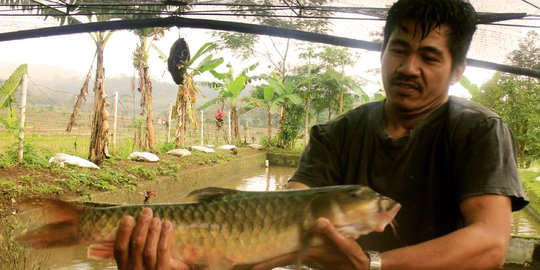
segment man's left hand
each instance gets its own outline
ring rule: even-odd
[[[326,218],[320,218],[315,222],[314,229],[315,233],[325,241],[323,245],[311,248],[308,251],[302,258],[302,263],[308,266],[319,269],[354,270],[369,268],[369,258],[357,242],[353,239],[342,236],[332,224]],[[296,253],[282,256],[269,261],[258,264],[252,269],[259,270],[271,269],[274,267],[290,264],[294,264],[299,255]]]

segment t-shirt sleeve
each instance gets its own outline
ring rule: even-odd
[[[523,208],[529,202],[523,190],[519,177],[516,153],[516,147],[512,132],[506,124],[500,118],[494,117],[489,117],[467,130],[460,130],[468,136],[459,137],[462,142],[458,142],[463,148],[457,153],[455,161],[454,173],[458,182],[458,199],[463,199],[470,196],[485,194],[495,194],[509,196],[512,201],[512,210],[515,211]]]
[[[289,181],[293,181],[302,183],[312,187],[326,186],[339,184],[338,182],[340,178],[339,167],[338,163],[339,155],[336,151],[336,143],[332,137],[328,132],[326,125],[314,125],[310,131],[310,140],[301,157],[296,171]],[[329,147],[333,145],[334,147]]]

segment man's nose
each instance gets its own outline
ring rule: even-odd
[[[408,56],[403,58],[398,68],[398,71],[403,74],[407,75],[418,76],[420,75],[420,58],[419,60],[417,55],[412,54]]]

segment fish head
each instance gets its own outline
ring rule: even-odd
[[[385,227],[392,222],[400,209],[401,205],[395,201],[374,191],[370,188],[365,186],[352,185],[350,186],[344,186],[315,199],[312,204],[312,212],[313,218],[325,217],[333,224],[342,235],[356,239],[361,235],[369,233],[373,231],[380,232],[384,231]]]

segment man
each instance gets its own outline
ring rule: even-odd
[[[382,78],[387,98],[383,101],[363,105],[325,124],[313,127],[309,143],[289,184],[289,188],[304,188],[329,185],[356,184],[368,185],[383,195],[391,197],[403,205],[396,218],[396,235],[389,230],[360,237],[358,242],[342,237],[327,220],[319,219],[315,228],[327,244],[309,250],[303,261],[311,266],[322,269],[500,269],[504,263],[511,227],[511,211],[523,208],[527,203],[518,176],[514,141],[510,130],[500,117],[480,105],[448,95],[449,86],[458,82],[465,68],[465,57],[475,29],[475,12],[471,5],[463,0],[399,0],[390,8],[385,28],[382,56]],[[256,270],[291,263],[294,253],[256,266]],[[118,250],[127,250],[131,231],[120,228]],[[131,260],[125,259],[127,252],[118,252],[117,261],[121,264]],[[133,239],[146,239],[144,227],[141,238],[134,232]],[[149,243],[160,242],[155,232]],[[155,261],[159,252],[152,251],[151,261]],[[134,220],[128,217],[127,222],[131,226]]]

